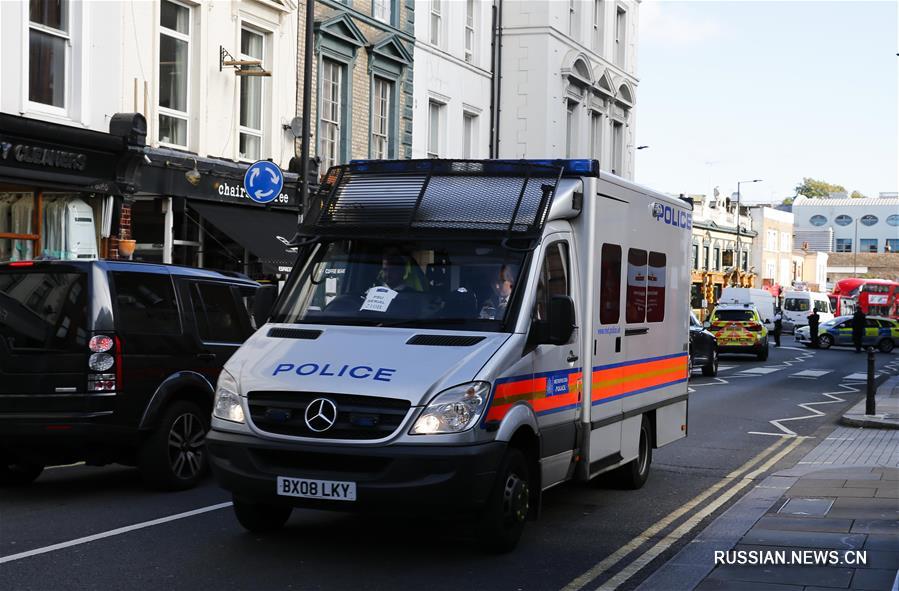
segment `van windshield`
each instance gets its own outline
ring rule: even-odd
[[[84,351],[87,343],[87,283],[85,274],[74,272],[54,272],[5,270],[0,272],[0,336],[6,346],[13,350],[30,349],[44,351]]]
[[[784,304],[784,309],[787,311],[795,311],[804,312],[810,310],[810,300],[803,298],[786,298]]]
[[[336,239],[315,244],[305,264],[294,273],[272,317],[272,322],[286,323],[368,325],[373,326],[418,326],[464,330],[501,331],[506,326],[520,279],[525,253],[507,250],[499,242],[400,241]]]

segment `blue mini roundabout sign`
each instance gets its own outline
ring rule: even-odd
[[[257,161],[247,169],[244,179],[244,186],[248,196],[257,203],[269,203],[278,197],[282,191],[284,180],[282,171],[278,166],[269,161]]]

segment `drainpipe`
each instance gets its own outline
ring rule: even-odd
[[[491,85],[491,129],[490,158],[499,158],[500,130],[500,122],[499,117],[501,109],[502,47],[502,0],[496,0],[493,9],[493,34],[491,46],[492,52]]]

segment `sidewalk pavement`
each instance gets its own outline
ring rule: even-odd
[[[838,427],[792,468],[773,473],[737,502],[638,587],[638,591],[666,591],[694,589],[698,591],[833,591],[840,589],[875,591],[899,591],[899,429]],[[763,560],[773,559],[774,564],[727,564],[740,559],[740,551]],[[837,551],[825,558],[793,553],[802,550]],[[881,386],[885,395],[896,395],[898,380],[891,380]],[[866,565],[852,563],[856,550],[866,552]],[[768,551],[781,552],[787,561],[802,556],[801,563],[778,564],[782,559]],[[715,565],[716,552],[729,551],[724,564]]]
[[[865,415],[865,399],[863,399],[842,416],[841,423],[845,425],[859,427],[889,429],[899,429],[899,376],[894,376],[878,388],[875,397],[875,415]]]

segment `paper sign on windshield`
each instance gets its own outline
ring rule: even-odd
[[[367,293],[365,300],[359,311],[365,310],[379,312],[386,312],[390,305],[393,299],[397,296],[398,292],[384,286],[370,288]]]

